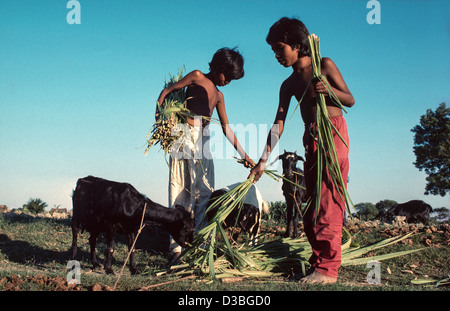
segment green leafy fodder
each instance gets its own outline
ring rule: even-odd
[[[167,153],[171,153],[172,146],[177,139],[181,136],[181,133],[177,133],[174,129],[177,124],[183,124],[187,123],[187,118],[196,116],[186,107],[186,92],[185,88],[169,93],[161,105],[156,104],[156,121],[154,122],[150,131],[146,138],[147,140],[147,147],[144,154],[147,154],[152,146],[159,144],[161,148]],[[165,82],[164,88],[169,87],[183,78],[184,70],[183,67],[176,76],[170,75],[169,81]]]
[[[327,105],[325,94],[320,93],[316,95],[316,113],[315,124],[311,134],[314,138],[317,145],[317,161],[315,165],[316,175],[316,180],[315,193],[308,202],[308,209],[312,204],[311,199],[314,198],[314,208],[317,214],[320,207],[322,182],[324,174],[328,180],[329,179],[337,190],[341,199],[346,203],[346,208],[351,216],[350,206],[353,205],[351,201],[344,181],[341,173],[334,141],[334,132],[338,137],[348,147],[347,143],[332,123],[328,114]],[[316,35],[312,34],[308,37],[308,41],[311,53],[312,75],[307,87],[308,88],[312,81],[317,81],[323,84],[327,90],[328,96],[334,105],[346,112],[342,104],[335,94],[328,82],[321,72],[320,40]],[[295,110],[299,107],[307,90],[305,92],[301,98]]]

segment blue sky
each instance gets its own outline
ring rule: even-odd
[[[270,26],[282,16],[301,18],[310,31],[321,38],[321,55],[333,58],[357,102],[346,114],[350,138],[350,176],[349,191],[354,203],[391,199],[402,202],[412,199],[423,199],[434,207],[450,206],[449,197],[423,196],[426,175],[414,168],[413,135],[410,131],[428,109],[435,109],[442,101],[450,105],[449,42],[449,1],[381,1],[381,24],[368,25],[366,18],[369,11],[366,0],[320,1],[270,1],[165,1],[81,0],[81,24],[69,25],[65,19],[69,11],[66,0],[1,0],[0,6],[0,203],[19,208],[31,197],[39,197],[52,206],[71,208],[71,193],[78,178],[90,175],[131,183],[140,191],[159,203],[167,204],[168,169],[162,152],[155,148],[145,157],[145,138],[152,125],[155,102],[167,77],[184,65],[187,71],[198,69],[206,73],[213,54],[219,47],[237,47],[245,59],[245,77],[222,88],[230,123],[244,125],[253,124],[270,126],[274,119],[280,84],[292,71],[279,65],[265,39]],[[216,188],[244,180],[249,173],[233,159],[216,159]],[[303,124],[298,113],[287,124],[279,148],[304,153],[301,143]],[[266,177],[257,183],[266,201],[282,200],[281,184]],[[261,143],[251,155],[257,161],[262,147]],[[265,140],[267,133],[257,133]]]

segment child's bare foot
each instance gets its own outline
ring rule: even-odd
[[[308,284],[320,283],[321,284],[328,284],[335,283],[337,282],[337,278],[326,276],[322,274],[316,270],[316,271],[305,277],[300,280],[299,283]]]

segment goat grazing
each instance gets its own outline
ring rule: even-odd
[[[112,256],[114,249],[114,238],[116,233],[128,235],[128,246],[130,251],[140,225],[145,205],[144,223],[154,222],[159,224],[172,235],[179,245],[192,242],[194,225],[191,215],[183,207],[167,208],[148,199],[129,184],[115,182],[91,176],[77,180],[77,185],[73,195],[73,207],[72,230],[73,237],[72,246],[72,259],[75,259],[77,252],[77,238],[79,229],[90,232],[90,256],[94,269],[100,266],[95,251],[97,238],[101,232],[106,233],[107,251],[104,268],[107,273],[114,273],[111,267]],[[134,256],[134,252],[130,253],[130,271],[133,275],[137,272]]]
[[[432,211],[432,207],[428,204],[421,200],[412,200],[405,203],[392,205],[392,207],[386,210],[381,210],[379,214],[380,219],[385,222],[389,220],[395,216],[406,216],[406,223],[422,223],[427,224],[429,220],[429,216]]]

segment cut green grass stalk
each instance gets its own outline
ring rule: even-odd
[[[310,245],[306,237],[296,238],[285,238],[268,241],[264,241],[257,245],[252,245],[248,244],[242,245],[225,245],[218,240],[214,240],[213,245],[215,252],[208,252],[203,249],[194,253],[202,255],[194,260],[194,264],[190,264],[180,265],[177,274],[182,275],[196,274],[210,277],[212,281],[227,277],[262,278],[272,277],[285,275],[290,273],[294,270],[305,273],[306,269],[309,265],[308,260],[312,253]],[[380,261],[402,256],[422,250],[424,248],[365,257],[368,253],[399,242],[411,236],[411,234],[386,239],[372,245],[364,247],[354,247],[353,238],[347,230],[343,230],[344,237],[342,247],[342,266],[359,265],[365,264],[370,261],[376,260]],[[195,263],[195,260],[204,262],[204,266]],[[183,260],[190,260],[191,256],[185,256]],[[171,268],[177,271],[177,266]]]
[[[334,142],[333,133],[336,133],[348,148],[347,142],[344,140],[331,121],[328,114],[325,95],[321,93],[316,95],[316,117],[314,130],[312,134],[317,144],[317,161],[315,167],[317,176],[315,190],[314,200],[315,204],[313,208],[315,209],[317,215],[320,208],[322,179],[324,171],[326,174],[327,178],[331,180],[334,186],[338,191],[340,197],[345,203],[350,216],[351,212],[350,206],[353,206],[340,170],[337,154]],[[321,69],[320,40],[316,35],[312,34],[308,37],[308,41],[311,53],[312,75],[311,79],[308,84],[308,87],[314,79],[320,82],[327,88],[329,98],[334,104],[345,112],[347,112],[331,88],[328,82],[322,74]],[[295,110],[299,107],[303,99],[304,93]],[[309,200],[307,209],[312,204]]]
[[[274,163],[269,164],[267,167],[264,171],[264,174],[277,181],[278,181],[281,179],[282,179],[296,186],[301,188],[301,189],[305,190],[307,189],[303,186],[296,183],[291,180],[290,180],[283,176],[285,175],[281,175],[277,173],[276,174],[276,170],[272,170],[266,169],[269,167]],[[236,158],[238,163],[243,164],[245,160],[243,159],[238,159],[235,157]],[[303,175],[297,172],[292,172],[295,174],[296,174]]]
[[[417,249],[384,254],[375,256],[365,257],[361,258],[361,256],[373,251],[399,242],[411,236],[414,233],[409,233],[402,236],[398,236],[386,239],[372,245],[366,247],[360,248],[359,247],[353,248],[348,247],[346,248],[342,247],[342,266],[357,265],[366,264],[367,262],[375,260],[380,261],[389,259],[405,255],[419,251],[425,249],[423,248]]]
[[[221,196],[212,204],[209,207],[205,214],[212,209],[217,208],[217,213],[208,223],[208,224],[195,235],[192,245],[183,252],[180,259],[190,263],[192,267],[198,267],[202,272],[208,267],[209,274],[214,280],[216,279],[215,262],[218,256],[218,246],[220,239],[224,241],[225,247],[225,251],[231,259],[232,265],[240,266],[242,263],[236,256],[235,250],[232,246],[222,226],[222,224],[228,215],[236,208],[242,208],[243,203],[247,194],[253,183],[253,176]]]

